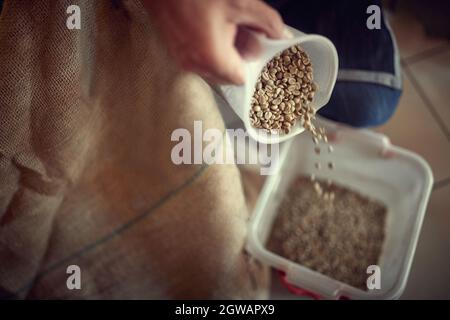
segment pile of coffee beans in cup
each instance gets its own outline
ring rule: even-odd
[[[250,119],[251,125],[255,128],[260,129],[264,129],[273,133],[289,133],[298,121],[309,131],[313,131],[314,127],[311,121],[315,115],[315,110],[311,106],[317,86],[313,81],[313,68],[309,56],[300,46],[296,45],[285,50],[273,58],[263,69],[257,81],[255,91],[251,100]]]
[[[367,266],[378,264],[385,237],[385,225],[387,210],[385,205],[375,200],[371,199],[345,187],[333,184],[330,188],[335,196],[334,201],[323,201],[316,191],[313,183],[308,176],[295,177],[280,204],[267,245],[269,250],[292,261],[337,280],[367,291]]]

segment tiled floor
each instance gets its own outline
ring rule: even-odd
[[[413,60],[428,52],[432,52],[449,44],[444,40],[439,38],[427,36],[422,25],[418,20],[413,18],[411,13],[409,13],[405,10],[400,9],[394,14],[390,13],[389,20],[397,39],[397,43],[400,49],[400,55],[403,60]]]
[[[443,130],[450,138],[450,107],[448,103],[450,100],[450,50],[447,48],[428,57],[415,62],[408,65],[411,75],[422,89],[428,99],[427,103],[436,111],[437,116],[443,124],[444,130]]]
[[[442,39],[431,38],[426,36],[420,23],[410,15],[401,12],[390,16],[391,25],[396,36],[402,59],[404,82],[404,92],[397,111],[389,122],[378,130],[388,135],[394,144],[403,146],[420,154],[428,161],[433,171],[435,183],[428,207],[406,291],[402,298],[407,299],[450,299],[450,102],[450,44]]]

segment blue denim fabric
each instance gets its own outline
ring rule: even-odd
[[[287,24],[307,33],[317,33],[326,36],[333,42],[337,49],[340,69],[350,70],[354,69],[395,74],[394,67],[394,48],[391,36],[383,20],[381,30],[369,30],[366,26],[367,15],[366,8],[373,3],[382,7],[382,0],[339,0],[317,0],[313,1],[295,0],[265,0],[278,10]],[[367,127],[381,125],[390,118],[396,109],[401,94],[401,90],[378,84],[360,81],[338,81],[329,103],[319,111],[319,114],[329,119],[357,127]]]
[[[376,84],[361,82],[354,82],[338,81],[335,86],[332,96],[328,104],[317,112],[323,117],[355,127],[368,127],[381,125],[387,121],[394,113],[402,92],[392,88]]]
[[[369,30],[365,24],[369,15],[366,12],[368,5],[378,5],[381,9],[382,5],[381,0],[316,0],[312,1],[300,0],[271,0],[270,3],[278,9],[286,24],[307,33],[314,33],[323,35],[330,39],[336,47],[339,58],[339,69],[354,69],[394,73],[394,50],[391,36],[382,18],[381,20],[381,30]]]

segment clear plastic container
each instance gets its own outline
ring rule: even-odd
[[[326,152],[320,155],[320,161],[332,160],[335,164],[335,170],[326,170],[327,176],[321,175],[321,171],[315,169],[314,164],[318,156],[312,151],[313,143],[309,134],[302,134],[284,144],[281,149],[280,160],[278,164],[277,173],[268,177],[256,205],[249,227],[247,250],[255,257],[264,263],[285,273],[287,282],[326,299],[348,298],[353,299],[394,299],[400,297],[405,287],[433,182],[432,173],[427,163],[416,154],[391,144],[386,136],[367,130],[358,130],[340,126],[328,121],[320,120],[320,126],[325,127],[330,136],[334,137],[334,152],[330,154]],[[266,249],[265,245],[270,233],[279,204],[292,181],[297,175],[308,175],[313,173],[319,178],[329,178],[334,182],[384,203],[387,207],[386,234],[379,263],[381,271],[381,289],[364,291],[333,279],[288,260]]]
[[[290,39],[273,40],[261,35],[256,35],[262,47],[262,53],[257,60],[246,62],[244,66],[246,81],[244,85],[240,86],[228,85],[218,86],[219,92],[232,108],[244,123],[246,130],[253,139],[262,143],[278,143],[287,140],[305,130],[299,123],[294,126],[289,134],[278,134],[258,135],[258,130],[254,128],[250,123],[249,113],[251,105],[251,98],[255,90],[255,86],[258,78],[262,70],[271,59],[278,53],[294,45],[298,44],[306,51],[310,58],[313,68],[313,76],[318,88],[311,105],[317,110],[324,106],[329,100],[336,80],[338,68],[338,59],[335,47],[330,40],[320,35],[306,34],[290,27],[287,27],[294,37]]]

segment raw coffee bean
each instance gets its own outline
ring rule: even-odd
[[[256,112],[260,111],[261,109],[262,108],[258,105],[254,105],[256,106],[253,106],[253,111]]]

